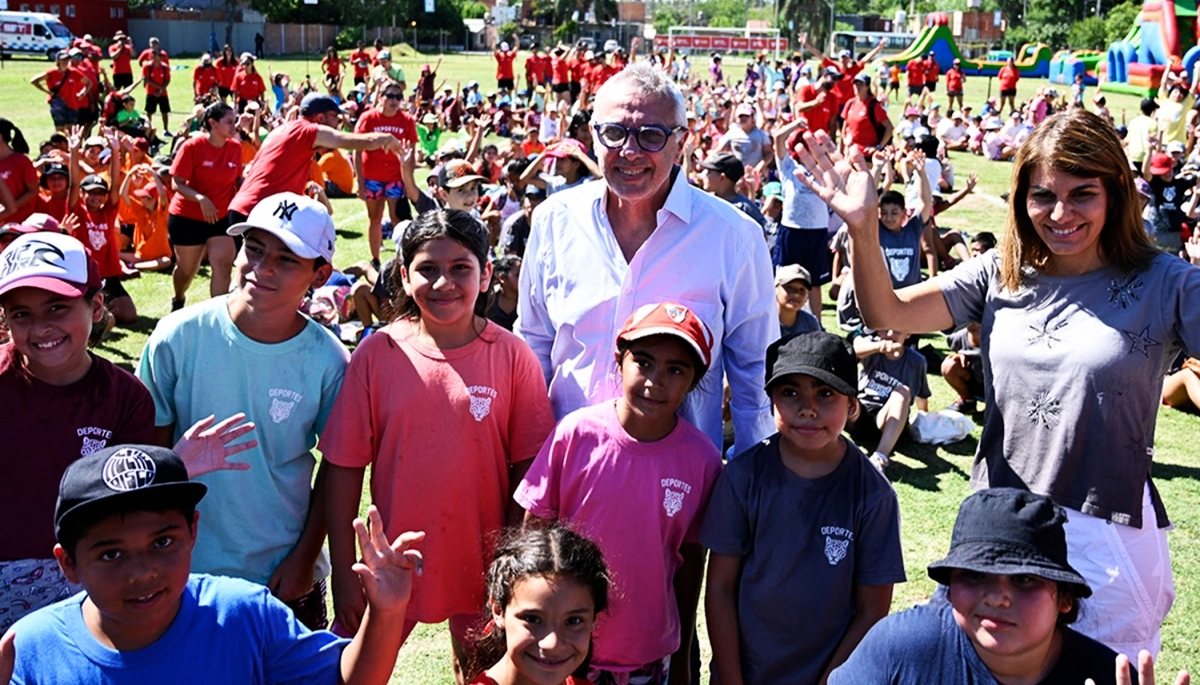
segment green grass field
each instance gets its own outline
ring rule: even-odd
[[[1163,629],[1164,643],[1160,673],[1200,665],[1200,547],[1195,539],[1200,532],[1200,465],[1194,441],[1200,423],[1195,415],[1165,409],[1160,412],[1156,446],[1155,478],[1176,526],[1170,536],[1178,599]],[[959,502],[968,494],[967,480],[979,432],[959,444],[936,448],[901,442],[889,472],[901,502],[903,543],[909,582],[896,588],[893,610],[901,610],[928,598],[935,586],[923,573],[926,565],[944,555]],[[1010,166],[960,152],[952,156],[959,178],[975,172],[981,177],[977,192],[938,220],[945,227],[969,231],[1002,231],[1006,205],[998,196],[1009,186]],[[0,62],[0,115],[17,123],[33,147],[52,132],[44,95],[27,84],[29,79],[52,65],[44,61],[21,60]],[[129,369],[136,365],[143,344],[158,319],[168,311],[171,292],[170,275],[149,273],[126,284],[141,313],[138,323],[129,329],[117,329],[102,345],[99,352]],[[398,684],[454,683],[449,666],[449,642],[443,627],[421,626],[403,648],[392,682]],[[334,200],[335,220],[340,238],[335,264],[342,267],[369,257],[365,237],[366,216],[362,204],[355,200]],[[440,71],[450,84],[478,79],[485,90],[494,84],[494,66],[490,56],[447,56]],[[191,100],[190,71],[196,60],[178,57],[174,64],[187,66],[187,71],[175,71],[171,89],[173,104],[182,111]],[[259,68],[288,72],[295,81],[308,70],[318,72],[318,61],[301,58],[265,58]],[[977,108],[986,98],[988,78],[968,78],[965,100]],[[943,408],[955,398],[941,378],[931,378],[933,408]],[[1108,103],[1119,122],[1123,108],[1132,117],[1137,111],[1137,98],[1112,94]],[[399,60],[412,80],[424,62],[433,62],[437,56],[421,57],[403,49]],[[1019,97],[1030,97],[1044,81],[1021,80]],[[205,271],[190,290],[193,303],[207,292]],[[705,665],[710,656],[706,631],[701,624],[700,633]],[[725,68],[732,74],[742,62],[730,59]],[[832,311],[825,311],[826,327],[833,327]],[[708,65],[698,62],[694,74]]]

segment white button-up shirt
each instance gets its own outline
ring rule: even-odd
[[[687,306],[709,326],[715,339],[711,367],[681,408],[681,414],[707,434],[719,448],[722,444],[722,375],[727,376],[732,390],[731,409],[738,453],[775,431],[765,390],[765,348],[779,336],[771,262],[758,225],[731,205],[690,185],[678,168],[664,207],[657,212],[657,227],[628,263],[617,243],[606,210],[606,183],[598,180],[551,196],[535,211],[522,269],[516,331],[532,348],[542,365],[557,420],[576,409],[620,396],[622,386],[614,357],[616,337],[627,318],[640,306],[667,301]]]

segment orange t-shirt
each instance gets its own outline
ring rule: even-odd
[[[340,189],[345,193],[352,195],[355,191],[355,184],[353,168],[346,156],[339,151],[330,151],[322,155],[314,164],[320,169],[323,179],[332,181]]]
[[[261,146],[261,143],[256,144],[254,141],[243,138],[241,141],[241,145],[242,153],[241,152],[243,169],[252,162],[258,153]]]
[[[172,255],[168,235],[168,200],[159,200],[157,207],[154,211],[147,210],[143,204],[135,198],[133,203],[127,207],[127,211],[133,218],[134,227],[133,244],[134,251],[139,261],[149,261]]]
[[[554,421],[540,364],[528,346],[515,335],[488,321],[475,341],[454,350],[438,350],[415,339],[412,322],[398,321],[367,337],[354,353],[320,442],[325,460],[348,469],[372,466],[371,489],[373,502],[379,507],[389,539],[411,529],[427,532],[422,547],[425,573],[415,580],[407,619],[424,623],[438,623],[455,614],[476,614],[487,599],[483,579],[492,551],[492,537],[503,527],[510,500],[510,466],[534,458],[553,428]]]

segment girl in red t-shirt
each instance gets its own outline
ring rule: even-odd
[[[598,614],[607,608],[610,579],[600,548],[593,542],[568,529],[556,527],[514,530],[499,546],[487,575],[488,605],[492,618],[491,624],[477,645],[467,672],[471,685],[514,685],[525,682],[540,682],[568,685],[590,685],[587,681],[572,675],[583,663],[590,650],[592,633]],[[537,616],[538,622],[529,621],[528,616]]]
[[[238,113],[242,112],[250,102],[257,102],[260,106],[264,104],[262,99],[266,89],[265,83],[262,77],[256,70],[254,59],[248,55],[243,58],[241,67],[234,78],[233,87],[237,103]]]
[[[171,170],[175,194],[170,203],[168,223],[168,233],[176,253],[176,264],[173,274],[174,289],[173,310],[182,307],[189,287],[206,252],[211,266],[210,296],[215,297],[228,293],[231,281],[231,271],[236,252],[234,239],[225,233],[229,225],[229,205],[237,191],[242,172],[243,149],[236,126],[238,118],[229,104],[218,102],[206,107],[201,122],[206,134],[189,138],[177,151]]]
[[[0,212],[0,222],[23,222],[34,210],[38,189],[38,175],[32,163],[27,156],[29,149],[21,131],[9,120],[0,117],[0,176],[12,198],[5,197],[0,191],[0,199],[4,204],[4,210]]]
[[[327,90],[330,95],[340,97],[340,90],[342,61],[334,47],[330,46],[327,50],[326,56],[322,59],[321,66],[324,73],[324,83]]]
[[[111,184],[98,174],[83,175],[80,164],[81,144],[78,133],[72,133],[69,141],[71,178],[68,205],[78,222],[73,231],[74,235],[85,247],[89,256],[97,262],[101,278],[106,279],[103,288],[109,309],[117,323],[128,326],[137,320],[137,307],[119,280],[127,275],[119,256],[119,228],[118,221],[119,187],[122,180],[121,147],[114,134],[109,136],[109,176],[112,180]]]
[[[359,196],[365,203],[369,220],[368,237],[372,260],[379,260],[382,243],[382,223],[383,211],[386,205],[393,226],[398,224],[409,212],[407,204],[401,205],[404,192],[402,164],[408,164],[412,173],[413,157],[409,156],[403,163],[395,153],[384,150],[355,151],[354,166],[358,182]],[[416,144],[418,140],[415,121],[402,107],[404,93],[397,82],[388,82],[383,87],[378,104],[360,117],[355,129],[356,133],[389,132],[397,139]]]
[[[233,93],[233,83],[238,70],[238,62],[231,46],[227,44],[223,47],[221,56],[215,63],[219,75],[218,90],[220,97],[223,102],[227,102]]]

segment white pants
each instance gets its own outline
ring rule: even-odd
[[[1157,520],[1147,484],[1144,489],[1142,508],[1143,525],[1141,529],[1114,523],[1067,508],[1068,521],[1065,527],[1070,563],[1087,581],[1094,594],[1082,602],[1079,618],[1071,627],[1137,662],[1138,651],[1146,649],[1156,658],[1161,648],[1161,626],[1175,599],[1171,562],[1165,530],[1157,528]]]

